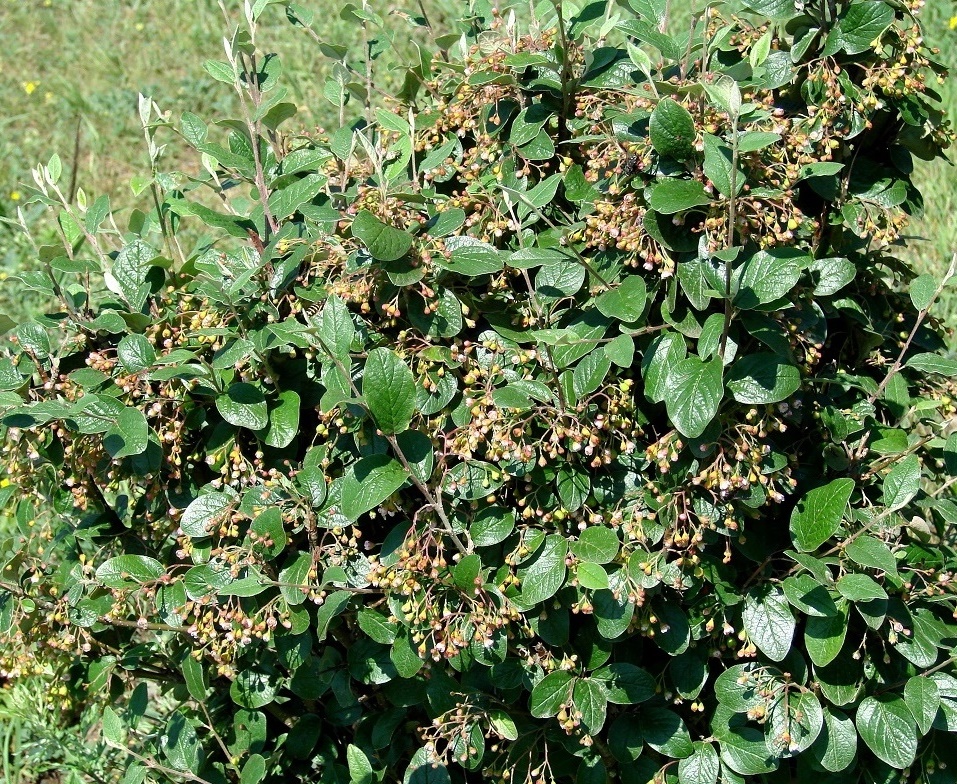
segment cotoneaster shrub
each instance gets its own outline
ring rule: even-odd
[[[358,121],[329,135],[294,132],[276,58],[259,52],[254,23],[268,2],[247,7],[247,27],[227,40],[228,59],[205,67],[243,97],[240,120],[184,116],[175,124],[141,100],[153,169],[133,185],[153,200],[151,213],[115,214],[107,197],[71,204],[61,195],[59,159],[37,169],[33,199],[56,212],[63,245],[37,248],[37,268],[22,283],[60,301],[60,312],[13,327],[0,368],[5,506],[16,525],[0,580],[0,657],[6,678],[45,672],[65,704],[103,704],[102,732],[89,749],[115,758],[117,781],[469,782],[951,782],[957,770],[954,571],[955,363],[929,310],[948,280],[915,275],[892,255],[921,199],[909,175],[953,140],[933,93],[937,69],[909,4],[880,0],[710,5],[685,32],[667,35],[664,1],[526,7],[474,3],[460,29],[410,66],[393,110],[373,108],[376,13],[347,5],[370,57],[340,64],[326,94]],[[198,154],[200,173],[162,172],[158,136],[172,126]],[[312,24],[306,8],[287,6],[295,25]]]

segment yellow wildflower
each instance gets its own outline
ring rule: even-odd
[[[29,95],[33,93],[39,85],[39,82],[31,81],[26,81],[22,83],[23,90]]]
[[[21,192],[15,190],[10,193],[10,199],[15,202],[21,200],[22,196]]]
[[[949,23],[949,30],[953,30],[957,29],[957,16],[954,16],[950,18]]]

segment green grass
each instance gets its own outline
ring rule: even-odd
[[[0,85],[0,216],[13,213],[32,166],[58,151],[68,172],[75,166],[75,185],[90,194],[109,193],[117,207],[134,205],[127,183],[133,174],[145,171],[147,160],[136,111],[137,93],[148,94],[175,118],[186,109],[205,117],[228,116],[235,108],[227,86],[213,82],[200,66],[205,59],[221,57],[223,32],[239,19],[240,1],[226,0],[234,15],[228,25],[215,0],[0,0],[0,64],[6,77]],[[308,35],[291,27],[278,6],[266,10],[259,32],[260,45],[280,52],[284,65],[284,82],[300,109],[298,120],[304,128],[334,124],[333,108],[321,94],[329,64]],[[919,163],[918,183],[925,196],[926,214],[911,225],[912,242],[903,254],[922,271],[941,272],[957,246],[957,169],[946,162]],[[957,15],[957,0],[929,0],[922,13],[929,41],[942,49],[941,59],[957,72],[957,29],[951,29],[950,20]],[[324,41],[360,50],[353,27],[338,18],[339,0],[315,0],[302,4],[316,11]],[[393,10],[418,14],[418,0],[372,0],[371,6],[392,24],[399,45],[407,47],[411,29]],[[15,270],[30,257],[28,245],[0,227],[0,270]],[[425,8],[438,29],[465,0],[425,0]],[[37,304],[0,293],[0,308],[20,317]],[[957,294],[951,294],[938,307],[938,313],[957,328]],[[945,105],[957,113],[957,78],[941,87]],[[674,23],[687,16],[688,0],[674,0],[671,16]],[[166,161],[166,167],[196,167],[196,160]]]

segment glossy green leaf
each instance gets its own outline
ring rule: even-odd
[[[812,490],[800,501],[792,513],[790,523],[791,538],[798,550],[806,552],[814,551],[834,535],[839,527],[855,485],[852,479],[845,478],[834,480],[826,485]]]
[[[571,702],[573,676],[566,671],[558,670],[547,675],[535,685],[531,692],[530,703],[530,711],[533,716],[540,718],[548,718],[556,715],[563,706]]]
[[[741,617],[749,637],[762,652],[773,661],[782,661],[790,651],[796,623],[784,594],[780,589],[751,590],[746,596]]]
[[[518,571],[521,589],[520,601],[525,606],[530,607],[553,596],[564,582],[566,574],[565,558],[567,553],[568,544],[564,537],[552,534],[546,537],[543,544],[531,561],[521,567]]]
[[[777,354],[769,353],[758,353],[737,359],[732,365],[728,377],[727,384],[737,402],[749,404],[767,404],[779,402],[787,399],[799,389],[801,384],[800,373],[797,367],[789,363]]]
[[[720,360],[703,362],[696,357],[688,357],[675,364],[668,373],[665,388],[665,401],[669,418],[676,428],[686,437],[693,438],[701,435],[716,414],[722,399],[723,387],[723,369]]]
[[[824,709],[824,720],[821,732],[809,750],[811,758],[826,771],[836,773],[847,769],[853,762],[857,753],[857,731],[852,720],[843,713],[827,705]]]
[[[392,350],[385,348],[378,348],[369,352],[364,369],[362,390],[363,396],[376,423],[382,432],[388,434],[400,433],[407,429],[415,412],[416,387],[412,372],[403,360]]]
[[[413,237],[409,234],[384,223],[367,210],[362,210],[356,215],[351,228],[352,234],[362,242],[368,250],[370,255],[377,260],[386,262],[396,260],[406,255],[412,246]]]
[[[700,182],[693,180],[668,179],[661,182],[657,185],[652,193],[649,203],[650,208],[657,212],[666,215],[670,215],[710,204],[711,199]]]
[[[696,133],[694,121],[688,110],[670,98],[663,98],[657,105],[651,116],[649,129],[652,145],[659,154],[680,160],[684,160],[693,156]]]
[[[377,507],[391,497],[409,478],[409,474],[398,461],[386,455],[374,455],[360,459],[347,473],[343,480],[341,490],[341,499],[342,513],[350,520],[356,520],[367,512]]]
[[[216,407],[223,419],[233,425],[251,430],[262,430],[268,425],[268,407],[266,399],[263,393],[258,387],[246,382],[240,382],[230,385],[226,392],[216,397]]]
[[[915,721],[905,703],[900,697],[885,694],[877,697],[866,697],[858,707],[855,722],[860,737],[872,752],[885,763],[896,769],[905,769],[913,763],[917,750],[918,734]]]

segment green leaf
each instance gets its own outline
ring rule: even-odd
[[[632,664],[624,663],[613,663],[597,670],[592,674],[593,679],[600,681],[603,685],[609,702],[622,705],[638,704],[649,700],[656,694],[656,686],[654,678],[646,671]]]
[[[138,409],[132,408],[124,408],[119,414],[115,426],[106,431],[103,443],[105,448],[113,459],[117,459],[142,454],[148,447],[150,429],[144,413]]]
[[[519,736],[518,729],[515,721],[505,710],[498,708],[494,708],[487,712],[492,730],[498,734],[501,738],[508,740],[517,740]]]
[[[630,335],[622,334],[615,338],[605,345],[604,351],[607,357],[616,365],[623,368],[630,368],[634,362],[635,344],[634,340]]]
[[[529,607],[552,597],[565,581],[566,571],[565,559],[568,545],[564,536],[553,534],[545,537],[544,543],[531,561],[526,563],[518,571],[521,589],[520,604]]]
[[[274,700],[278,687],[278,678],[269,670],[258,670],[251,667],[245,667],[238,671],[230,687],[230,696],[237,705],[252,710],[265,706]]]
[[[857,731],[851,719],[843,713],[829,706],[824,707],[824,723],[820,734],[809,749],[809,755],[815,762],[827,771],[835,773],[845,770],[853,763],[857,752]]]
[[[749,726],[736,726],[721,734],[719,740],[721,761],[730,769],[743,776],[758,775],[774,771],[777,767],[777,762],[768,748],[763,735],[759,730]]]
[[[858,707],[855,722],[858,732],[865,743],[877,757],[892,767],[898,769],[908,768],[914,761],[917,749],[918,735],[914,719],[904,701],[895,695],[881,695],[877,697],[866,697]]]
[[[573,387],[576,398],[580,400],[598,389],[601,385],[611,366],[611,362],[603,350],[595,350],[584,356],[575,367],[573,371]]]
[[[777,354],[768,352],[750,355],[736,360],[730,370],[727,384],[737,402],[749,404],[767,404],[779,402],[788,398],[800,388],[801,382],[799,369]]]
[[[583,588],[590,590],[603,590],[609,588],[608,574],[602,566],[597,564],[586,562],[579,563],[575,571],[575,575],[579,585]]]
[[[640,709],[640,725],[646,742],[651,748],[668,757],[679,759],[691,756],[694,750],[689,732],[682,718],[676,713],[666,708],[651,706]]]
[[[121,555],[109,559],[99,566],[96,571],[96,579],[103,585],[109,588],[129,588],[134,585],[156,581],[166,573],[162,563],[151,557],[139,555]]]
[[[287,390],[279,393],[277,401],[269,406],[269,423],[266,429],[257,433],[267,445],[276,448],[281,449],[289,446],[299,434],[299,425],[301,398],[295,391]]]
[[[861,0],[850,5],[833,30],[829,33],[825,46],[824,55],[832,55],[843,49],[848,55],[855,55],[869,50],[893,22],[895,14],[893,8],[886,3],[873,0]]]
[[[805,646],[812,662],[819,667],[824,667],[835,659],[842,649],[848,629],[848,614],[846,602],[840,601],[838,605],[838,614],[824,617],[810,616],[805,621]]]
[[[609,527],[597,525],[586,528],[581,533],[577,541],[571,541],[568,548],[579,560],[599,564],[611,563],[619,553],[620,542],[616,531]]]
[[[375,777],[371,763],[365,753],[358,747],[352,744],[348,744],[346,754],[349,771],[349,778],[350,784],[373,784]]]
[[[651,116],[649,127],[649,133],[653,147],[660,155],[682,160],[690,158],[694,155],[694,148],[696,133],[694,121],[688,110],[670,98],[663,98],[657,105]]]
[[[269,196],[268,205],[273,218],[278,221],[286,219],[298,211],[300,207],[309,203],[317,196],[328,179],[325,174],[313,173],[292,182],[280,190],[274,192]]]
[[[397,635],[397,628],[394,623],[390,623],[384,615],[372,609],[361,608],[356,617],[360,629],[374,641],[381,644],[390,645],[394,643]]]
[[[259,754],[251,754],[247,759],[242,769],[240,777],[240,784],[259,784],[265,780],[267,764],[265,758]]]
[[[734,170],[732,165],[733,157],[731,148],[720,139],[710,134],[704,134],[704,173],[722,195],[729,196],[733,193],[731,181]],[[735,174],[734,195],[739,194],[746,182],[746,175],[739,169]]]
[[[415,401],[416,393],[415,382],[412,372],[402,359],[392,350],[385,348],[378,348],[369,352],[364,369],[362,389],[364,398],[379,428],[383,433],[390,434],[400,433],[407,429],[415,412]]]
[[[936,279],[933,275],[925,274],[920,275],[911,282],[908,291],[911,300],[914,306],[918,310],[924,310],[929,307],[936,293],[938,284]]]
[[[331,295],[327,300],[323,308],[318,327],[320,338],[325,349],[330,352],[333,357],[340,360],[344,365],[349,366],[349,353],[355,334],[355,327],[346,304],[337,296]]]
[[[205,700],[209,687],[207,675],[203,664],[191,655],[186,655],[181,662],[180,667],[184,677],[190,696],[199,701]]]
[[[367,512],[377,507],[392,496],[409,479],[409,474],[398,461],[380,454],[362,458],[349,470],[343,479],[341,490],[341,511],[349,520],[354,521]]]
[[[436,264],[452,272],[465,276],[472,277],[495,273],[505,268],[505,256],[489,244],[474,239],[470,237],[453,237],[446,240],[446,247],[451,249],[451,257],[447,259],[441,255],[436,258]],[[453,238],[459,242],[452,244]]]
[[[800,574],[786,578],[781,585],[788,602],[797,609],[807,615],[820,617],[833,616],[838,612],[834,601],[825,587],[809,574]]]
[[[558,714],[562,707],[571,701],[571,687],[573,678],[571,674],[562,670],[557,670],[547,675],[535,685],[531,692],[530,701],[530,713],[537,718],[549,718]]]
[[[125,336],[117,346],[117,357],[127,373],[138,373],[151,367],[156,357],[155,349],[148,339],[140,334],[134,333]]]
[[[353,595],[349,590],[337,590],[328,595],[323,603],[316,611],[316,624],[315,628],[317,640],[321,642],[326,639],[332,621],[345,610]]]
[[[839,527],[855,485],[853,479],[843,478],[834,480],[825,486],[813,489],[801,500],[792,512],[790,523],[790,529],[792,540],[799,551],[808,552],[815,550],[833,536]]]
[[[268,406],[264,395],[260,389],[252,384],[244,382],[239,382],[231,385],[227,391],[216,398],[216,407],[223,419],[235,426],[253,430],[263,430],[268,424]]]
[[[150,292],[150,285],[147,281],[148,274],[157,255],[155,249],[141,240],[137,239],[122,249],[113,262],[110,271],[104,276],[108,287],[123,298],[133,312],[139,312],[143,307]]]
[[[857,268],[852,262],[845,258],[825,258],[815,260],[810,267],[810,271],[818,276],[814,292],[815,296],[829,296],[834,294],[853,280],[856,274]]]
[[[952,359],[932,353],[921,353],[912,356],[905,362],[906,366],[922,373],[933,373],[949,377],[953,377],[957,376],[957,360]]]
[[[847,599],[854,602],[865,602],[877,599],[888,599],[887,593],[873,578],[863,574],[846,574],[838,581],[836,586],[839,593]]]
[[[693,744],[693,752],[690,756],[680,760],[678,768],[678,780],[683,784],[716,784],[720,768],[719,756],[711,743],[696,740]]]
[[[687,354],[686,344],[683,336],[675,332],[664,332],[652,341],[642,358],[642,374],[644,381],[644,394],[652,402],[659,403],[664,401],[668,393],[667,381],[670,373]]]
[[[734,119],[738,117],[741,111],[742,99],[740,88],[736,81],[726,74],[722,74],[713,82],[702,82],[705,90],[712,102],[720,109]]]
[[[602,294],[595,300],[595,305],[602,314],[610,318],[616,318],[625,322],[635,322],[642,316],[647,300],[647,288],[643,278],[637,275],[631,275],[624,278],[618,287]]]
[[[897,562],[889,547],[883,542],[871,536],[864,535],[858,537],[848,544],[845,549],[846,556],[855,562],[863,566],[878,569],[892,575],[897,575]]]
[[[887,475],[884,480],[882,494],[882,500],[889,510],[896,510],[906,505],[920,491],[921,467],[917,454],[910,454],[898,463]]]
[[[790,292],[798,282],[803,263],[810,260],[803,256],[795,256],[793,251],[787,249],[773,250],[760,250],[745,260],[733,275],[732,289],[734,293],[734,304],[741,309],[752,309],[764,304],[775,301]]]
[[[766,726],[766,741],[769,748],[781,757],[793,757],[805,751],[818,738],[823,726],[823,712],[816,695],[809,691],[804,691],[776,701],[771,707],[770,716]]]
[[[515,516],[513,511],[500,507],[492,506],[484,509],[475,516],[470,529],[470,535],[474,544],[478,546],[492,546],[505,540],[515,528]]]
[[[567,511],[573,512],[581,508],[587,499],[590,489],[590,480],[588,474],[576,468],[572,465],[563,465],[559,469],[556,479],[556,487],[561,501]]]
[[[413,240],[412,235],[385,224],[367,210],[363,210],[358,213],[353,221],[351,229],[353,236],[357,237],[367,248],[371,256],[377,260],[387,262],[396,260],[406,255],[412,246]]]
[[[544,299],[559,299],[573,295],[580,290],[585,281],[586,269],[575,261],[564,259],[560,262],[546,265],[541,267],[535,277],[535,290],[538,297]]]
[[[693,356],[679,361],[668,373],[666,385],[666,406],[669,418],[676,428],[686,437],[694,438],[702,434],[715,415],[721,402],[723,393],[723,368],[720,359],[704,362]]]
[[[938,712],[941,703],[940,694],[937,683],[928,677],[919,675],[910,678],[905,685],[903,695],[904,701],[914,718],[922,735],[926,735],[931,729]]]
[[[657,184],[649,199],[649,207],[659,213],[669,215],[707,205],[711,203],[711,198],[700,182],[692,180],[667,179]]]
[[[578,678],[575,683],[573,689],[573,701],[576,708],[581,714],[581,720],[586,731],[590,734],[595,734],[601,730],[605,722],[608,701],[601,683],[593,678]]]
[[[184,534],[192,538],[202,538],[210,535],[212,527],[220,522],[228,508],[232,505],[233,499],[224,493],[213,492],[201,495],[192,501],[183,512],[180,522],[180,527]]]
[[[181,711],[176,711],[171,715],[159,740],[159,744],[167,761],[171,767],[178,771],[193,771],[199,768],[201,756],[201,746],[194,728]]]
[[[782,661],[790,651],[795,628],[795,621],[783,591],[779,588],[766,587],[753,589],[746,594],[742,616],[744,627],[749,637],[766,656],[773,661]]]

